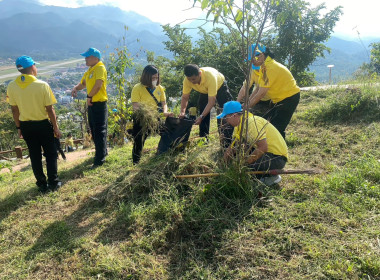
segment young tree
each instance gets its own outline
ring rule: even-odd
[[[378,43],[374,43],[370,44],[371,49],[370,62],[368,63],[363,63],[359,68],[354,74],[355,78],[366,78],[364,79],[370,78],[374,80],[378,79],[378,74],[380,74],[380,42],[376,42]]]
[[[126,77],[126,70],[132,68],[133,64],[133,59],[130,54],[126,45],[126,35],[124,35],[122,39],[122,45],[118,48],[115,49],[115,52],[109,55],[108,74],[110,82],[115,88],[117,93],[116,102],[116,108],[118,112],[120,129],[119,134],[120,144],[124,143],[124,139],[126,135],[126,125],[131,116],[131,111],[128,105],[128,101],[131,97],[126,94],[126,87],[131,86]],[[125,25],[125,33],[128,29]]]
[[[370,46],[372,47],[371,51],[370,62],[370,66],[373,70],[375,73],[380,74],[380,42],[376,42],[378,43],[372,43]]]

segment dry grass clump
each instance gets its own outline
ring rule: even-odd
[[[155,110],[148,106],[144,104],[139,104],[139,109],[134,112],[133,117],[135,120],[139,122],[142,126],[142,133],[149,133],[156,134],[159,132],[161,125],[160,114]]]

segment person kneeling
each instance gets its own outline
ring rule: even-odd
[[[234,155],[235,147],[237,141],[242,141],[246,140],[248,147],[248,155],[245,160],[249,168],[255,171],[265,171],[284,168],[288,157],[288,151],[287,146],[283,138],[277,129],[270,123],[266,120],[250,113],[248,113],[246,120],[248,119],[248,133],[246,133],[246,123],[243,124],[243,112],[242,105],[236,101],[231,101],[224,104],[223,111],[217,118],[218,119],[224,118],[230,125],[234,127],[233,142],[225,152],[223,157],[226,161],[230,160]],[[269,186],[280,182],[282,178],[278,175],[272,176],[265,176],[260,179],[263,183]],[[242,126],[244,131],[241,133]],[[242,139],[239,138],[241,134]]]

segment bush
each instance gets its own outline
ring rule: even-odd
[[[318,123],[344,123],[359,122],[368,123],[380,120],[380,108],[379,99],[380,95],[378,91],[368,88],[349,88],[343,91],[339,91],[335,94],[330,96],[319,106],[306,111],[301,117],[315,124]]]

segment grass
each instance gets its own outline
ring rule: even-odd
[[[348,102],[347,106],[330,105],[337,110],[345,110],[350,102],[352,93],[344,90],[303,93],[298,110],[289,127],[287,140],[291,157],[287,168],[318,168],[324,172],[318,175],[284,175],[280,186],[267,188],[248,177],[240,168],[232,167],[226,170],[219,162],[220,153],[216,136],[212,136],[209,145],[194,140],[184,153],[175,152],[157,157],[153,154],[159,138],[151,137],[147,141],[142,162],[134,167],[131,162],[131,144],[110,151],[106,164],[95,170],[89,170],[91,159],[60,165],[60,177],[66,184],[57,192],[41,195],[37,191],[30,168],[2,176],[0,182],[0,279],[380,279],[380,178],[379,119],[370,122],[369,117],[378,113],[379,107],[371,106],[362,114],[355,113],[356,121],[328,118],[319,123],[313,112],[323,115],[331,110],[328,104]],[[226,171],[222,177],[175,181],[172,174],[185,174]],[[376,96],[378,89],[360,89]]]

